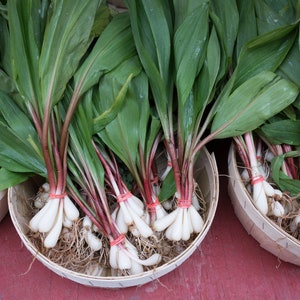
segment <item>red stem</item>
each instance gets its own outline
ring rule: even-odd
[[[182,191],[180,190],[182,189],[181,184],[181,175],[178,163],[177,155],[176,150],[174,143],[171,143],[171,141],[165,141],[165,145],[166,149],[169,154],[171,161],[172,166],[174,174],[174,177],[176,188],[179,198],[181,198]]]
[[[50,101],[47,101],[47,103],[45,109],[43,122],[42,126],[41,143],[45,164],[47,171],[48,178],[50,189],[50,193],[54,193],[56,192],[56,188],[55,171],[54,171],[49,150],[48,137],[49,132],[50,114]]]

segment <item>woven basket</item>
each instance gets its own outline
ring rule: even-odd
[[[203,149],[200,154],[195,166],[195,178],[199,185],[205,199],[208,205],[208,209],[203,230],[188,247],[185,251],[167,263],[153,270],[144,272],[138,275],[133,275],[121,277],[94,277],[71,271],[54,263],[37,251],[27,237],[29,218],[28,206],[24,205],[29,198],[35,195],[36,191],[36,186],[31,182],[24,183],[9,189],[8,198],[9,209],[13,223],[21,239],[29,251],[42,263],[51,270],[61,276],[84,285],[99,287],[113,288],[117,288],[141,285],[156,279],[170,272],[176,268],[192,255],[195,250],[200,244],[206,235],[212,223],[216,210],[218,199],[219,187],[218,172],[214,156],[209,154],[206,149]]]
[[[234,209],[236,215],[248,233],[259,243],[261,247],[268,251],[283,261],[291,263],[296,265],[300,265],[300,241],[291,236],[271,220],[267,217],[263,215],[257,210],[252,201],[252,198],[245,187],[240,176],[240,173],[237,165],[236,154],[233,144],[231,146],[228,159],[228,165],[229,181],[228,190]]]
[[[0,193],[0,221],[4,218],[8,211],[7,194],[7,190],[1,190]]]

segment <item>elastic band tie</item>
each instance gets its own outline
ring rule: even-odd
[[[118,203],[123,202],[129,199],[132,195],[130,192],[126,192],[126,193],[118,195],[117,197],[117,201]]]
[[[156,207],[160,204],[159,199],[156,197],[155,201],[151,203],[147,204],[147,208],[150,212],[154,212],[156,211]]]
[[[253,185],[255,185],[256,184],[264,181],[264,177],[262,175],[258,175],[258,176],[253,177],[251,183]]]
[[[60,199],[64,198],[67,194],[68,193],[63,193],[59,194],[49,194],[49,198],[54,199]]]
[[[178,203],[178,207],[183,208],[188,208],[190,207],[192,202],[190,201],[192,200],[184,199],[180,199]]]
[[[125,237],[124,234],[120,234],[117,238],[111,241],[110,242],[110,246],[114,246],[119,244],[123,242]]]

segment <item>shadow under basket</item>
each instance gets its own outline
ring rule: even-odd
[[[104,277],[87,275],[69,270],[53,262],[37,251],[26,235],[28,228],[29,219],[28,206],[24,204],[29,199],[35,195],[37,191],[36,185],[29,181],[9,189],[8,194],[8,206],[12,221],[23,243],[33,256],[48,268],[59,275],[81,284],[89,286],[109,288],[118,288],[134,286],[138,286],[154,280],[170,272],[176,268],[189,258],[204,239],[210,228],[214,218],[217,206],[219,193],[219,183],[218,172],[214,155],[210,155],[204,147],[201,151],[195,165],[195,178],[198,183],[208,207],[205,217],[205,223],[202,230],[183,252],[168,262],[152,270],[141,273],[137,275],[119,276],[110,276]]]
[[[274,255],[281,260],[287,262],[297,265],[300,265],[300,241],[295,238],[286,232],[270,219],[259,212],[254,205],[252,201],[252,198],[246,188],[240,176],[240,171],[237,165],[236,154],[233,144],[232,144],[229,152],[228,161],[228,169],[229,177],[228,192],[232,202],[236,216],[246,230],[260,245],[263,248]]]
[[[7,190],[0,190],[0,221],[5,217],[8,211],[7,194]]]

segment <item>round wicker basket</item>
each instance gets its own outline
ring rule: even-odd
[[[9,189],[8,196],[8,202],[10,214],[14,225],[22,241],[27,248],[41,263],[54,272],[61,276],[84,285],[97,287],[114,288],[118,288],[141,285],[154,280],[172,271],[190,257],[203,240],[208,232],[214,218],[217,206],[219,190],[219,185],[218,172],[214,156],[209,154],[207,150],[203,148],[195,165],[195,178],[199,185],[202,193],[208,205],[208,209],[203,230],[197,236],[189,246],[179,255],[165,264],[150,271],[146,271],[138,275],[132,275],[120,277],[99,277],[91,276],[75,272],[62,267],[54,263],[42,254],[38,252],[27,237],[29,218],[28,207],[24,203],[36,193],[36,185],[29,181]]]
[[[232,144],[229,152],[228,163],[229,183],[228,190],[234,209],[236,215],[243,226],[246,230],[260,245],[263,248],[282,260],[296,265],[300,265],[300,241],[291,236],[271,220],[260,213],[253,204],[252,199],[241,179],[239,169],[237,165],[236,153]]]

